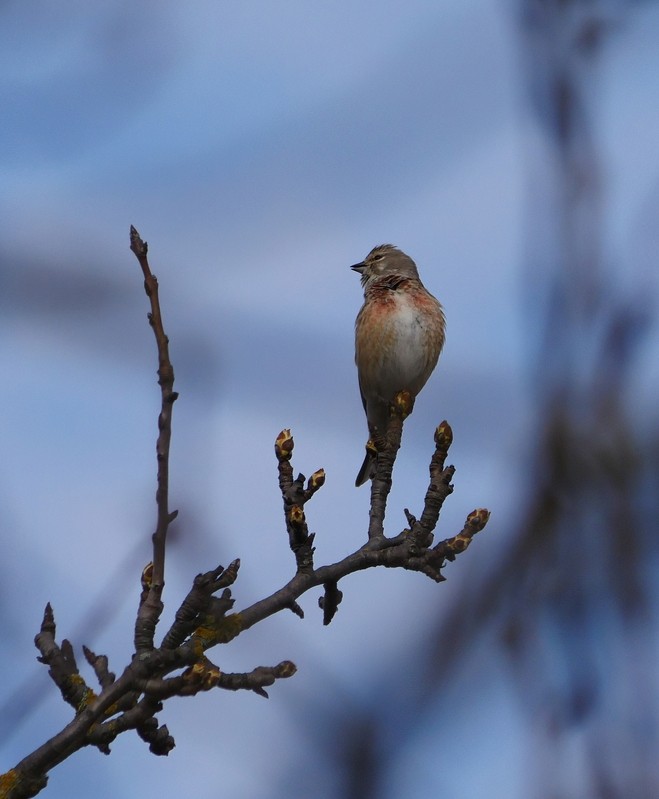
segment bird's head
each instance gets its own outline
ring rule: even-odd
[[[410,257],[392,244],[384,244],[374,247],[363,261],[349,267],[361,275],[361,282],[364,286],[378,278],[391,275],[419,278],[416,265]]]

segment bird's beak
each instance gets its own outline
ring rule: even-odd
[[[349,267],[353,270],[361,274],[365,271],[366,265],[364,262],[360,262]]]

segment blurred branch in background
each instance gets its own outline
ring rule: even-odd
[[[647,294],[636,285],[631,293],[622,290],[618,264],[607,250],[604,220],[606,181],[598,139],[597,105],[605,46],[617,33],[635,4],[578,0],[522,0],[520,7],[523,76],[533,131],[528,171],[524,300],[525,323],[533,346],[530,370],[536,429],[530,441],[530,475],[519,518],[510,530],[503,557],[482,567],[480,581],[472,574],[440,616],[420,648],[391,670],[409,677],[397,681],[394,695],[374,689],[360,707],[350,703],[332,710],[318,733],[338,784],[336,795],[362,798],[391,796],[391,775],[399,773],[418,739],[454,728],[456,718],[470,714],[475,697],[470,693],[453,702],[451,713],[436,713],[467,668],[481,686],[492,686],[498,658],[503,652],[503,679],[519,698],[527,731],[511,770],[516,772],[526,797],[659,797],[657,669],[656,658],[657,610],[650,569],[657,559],[656,528],[659,517],[659,444],[655,419],[634,420],[629,386],[652,320]],[[441,791],[442,753],[431,768],[435,796],[449,796]],[[357,738],[362,742],[358,758],[351,744]]]
[[[659,460],[653,431],[633,422],[629,386],[651,319],[647,298],[638,291],[627,295],[621,290],[620,269],[607,250],[603,220],[605,169],[598,143],[597,104],[605,46],[634,4],[599,2],[542,2],[527,0],[522,15],[531,104],[548,146],[531,163],[530,201],[536,205],[529,223],[528,310],[539,310],[544,329],[531,374],[537,391],[538,433],[534,480],[526,513],[517,535],[525,555],[519,565],[525,578],[516,584],[511,573],[502,601],[505,609],[503,637],[535,738],[537,796],[571,796],[577,783],[585,796],[647,797],[658,794],[656,670],[656,613],[647,566],[657,547],[653,539],[658,500],[648,482]],[[536,182],[543,156],[553,164],[552,179]],[[547,274],[549,282],[537,292],[536,272]]]

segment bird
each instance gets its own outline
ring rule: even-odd
[[[362,402],[366,414],[370,438],[366,446],[366,456],[355,482],[358,488],[374,476],[378,449],[385,437],[392,403],[399,392],[408,391],[413,402],[426,383],[437,363],[445,341],[445,315],[441,304],[422,284],[415,261],[391,243],[373,247],[364,260],[349,267],[360,275],[365,299],[355,321],[355,359]]]

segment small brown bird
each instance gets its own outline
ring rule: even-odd
[[[425,288],[420,280],[416,265],[412,259],[393,245],[385,244],[374,248],[363,261],[350,267],[361,275],[361,282],[364,289],[364,303],[356,319],[355,334],[355,357],[362,400],[366,414],[371,442],[377,442],[386,432],[391,403],[399,392],[406,390],[415,398],[426,383],[437,362],[445,340],[445,319],[442,306]],[[356,487],[361,485],[374,476],[376,457],[374,446],[367,446],[366,456],[356,480]]]

